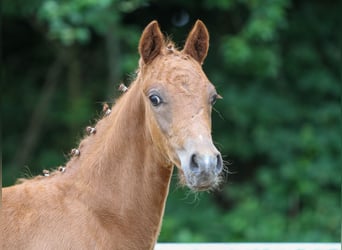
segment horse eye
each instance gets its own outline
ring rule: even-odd
[[[152,95],[150,96],[149,97],[149,98],[153,106],[157,106],[161,104],[162,102],[161,98],[157,95]]]

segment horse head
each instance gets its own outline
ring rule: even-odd
[[[207,55],[209,44],[209,36],[206,26],[198,20],[189,34],[182,50],[177,50],[171,42],[167,42],[156,21],[151,22],[144,30],[139,43],[140,62],[139,73],[140,82],[149,121],[149,129],[154,142],[158,145],[161,154],[165,155],[180,171],[181,178],[189,188],[196,191],[212,189],[217,186],[223,167],[223,163],[221,155],[214,145],[211,136],[211,115],[214,102],[220,97],[202,69],[203,62]]]

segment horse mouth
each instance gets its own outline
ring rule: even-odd
[[[207,191],[212,190],[216,188],[217,188],[219,181],[218,182],[218,177],[215,177],[212,179],[204,181],[196,180],[188,181],[187,185],[191,190],[198,191]]]
[[[187,186],[192,190],[198,192],[207,191],[212,190],[214,186],[212,185],[201,185],[197,186]]]
[[[187,173],[186,173],[181,169],[179,169],[179,178],[181,185],[186,186],[191,190],[197,192],[214,190],[214,189],[218,188],[218,187],[220,183],[220,177],[216,175],[208,175],[198,176]]]

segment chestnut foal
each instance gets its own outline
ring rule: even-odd
[[[105,116],[97,123],[95,128],[88,127],[88,136],[83,139],[66,166],[50,174],[23,181],[21,184],[2,189],[2,216],[1,221],[2,249],[153,249],[159,233],[167,195],[174,164],[178,167],[182,180],[191,190],[198,191],[212,189],[218,185],[223,165],[220,154],[213,144],[211,134],[211,115],[212,105],[219,96],[205,75],[201,66],[207,54],[209,43],[209,35],[205,25],[198,20],[189,35],[182,51],[175,49],[172,43],[167,43],[156,21],[152,21],[144,30],[139,43],[140,62],[137,78],[111,109],[106,108]]]

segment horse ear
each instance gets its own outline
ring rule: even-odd
[[[140,39],[139,46],[139,53],[145,64],[147,64],[150,62],[157,56],[161,53],[162,48],[164,44],[164,37],[160,29],[157,21],[152,21],[152,22],[148,24],[144,30]]]
[[[191,56],[201,64],[203,64],[204,59],[206,58],[209,46],[209,34],[207,29],[205,25],[202,21],[198,20],[197,20],[194,26],[189,34],[184,47],[183,52]]]

